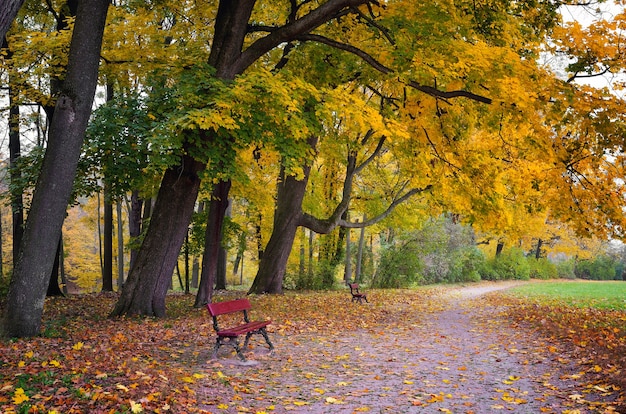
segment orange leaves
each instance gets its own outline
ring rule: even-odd
[[[172,297],[183,314],[164,320],[102,320],[84,329],[84,320],[106,314],[106,306],[93,306],[93,297],[58,304],[70,307],[64,311],[55,307],[51,314],[81,314],[80,320],[69,319],[61,338],[40,338],[0,344],[3,368],[0,372],[0,411],[7,412],[42,406],[41,411],[67,412],[74,406],[85,412],[235,412],[264,413],[294,411],[378,412],[392,409],[399,413],[408,411],[481,413],[496,410],[511,412],[561,412],[589,407],[610,408],[623,392],[610,379],[623,375],[624,363],[604,352],[591,359],[601,337],[614,353],[622,349],[623,332],[604,318],[610,313],[580,312],[561,307],[526,305],[504,296],[493,296],[491,300],[469,300],[459,291],[452,295],[447,288],[438,287],[420,290],[372,290],[370,305],[353,304],[347,291],[251,297],[254,310],[273,319],[271,335],[277,350],[271,355],[253,340],[247,350],[255,365],[240,365],[235,357],[222,356],[208,361],[214,343],[206,313],[191,309],[192,297]],[[588,343],[577,356],[563,351],[574,347],[573,338],[584,339]],[[75,305],[95,310],[93,314],[72,310]],[[540,336],[528,328],[532,325],[551,336]],[[503,309],[516,318],[517,323],[504,318]]]

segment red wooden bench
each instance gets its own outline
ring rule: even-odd
[[[248,311],[252,308],[248,299],[241,299],[207,304],[207,308],[213,320],[213,326],[217,336],[216,342],[213,353],[215,358],[219,349],[223,345],[229,345],[233,347],[241,360],[246,362],[246,359],[239,344],[239,336],[245,335],[245,339],[243,349],[247,347],[250,337],[254,334],[261,334],[265,339],[271,352],[274,348],[266,331],[266,326],[270,324],[271,320],[257,321],[250,321]],[[221,329],[218,324],[218,316],[236,313],[243,312],[243,323],[226,329]]]
[[[349,285],[352,297],[352,302],[356,301],[361,304],[363,300],[368,303],[367,295],[364,293],[359,292],[359,285],[356,283],[351,283],[347,284]]]

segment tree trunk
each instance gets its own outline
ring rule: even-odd
[[[12,83],[10,78],[8,90],[9,94],[9,153],[10,176],[11,182],[19,182],[21,173],[15,167],[21,155],[20,128],[20,111],[19,106],[16,100],[15,88]],[[11,194],[12,222],[13,246],[13,266],[17,263],[23,233],[24,215],[23,196],[21,190],[13,190]],[[12,53],[5,39],[3,43],[3,49],[7,54],[7,60],[12,58]]]
[[[216,283],[215,290],[225,290],[227,286],[226,276],[227,274],[227,251],[222,242],[223,238],[223,223],[222,221],[221,230],[219,236],[219,250],[217,270],[216,277]],[[232,217],[232,201],[227,199],[227,205],[225,213],[224,218],[228,217],[228,218]]]
[[[228,205],[228,195],[231,185],[231,181],[221,181],[214,185],[209,207],[205,237],[205,248],[203,257],[201,274],[199,286],[194,305],[194,307],[201,307],[211,302],[217,274],[219,252],[221,247],[221,238],[223,223]]]
[[[67,75],[61,93],[58,97],[50,129],[50,136],[40,175],[33,196],[30,210],[26,224],[19,256],[9,288],[3,321],[3,334],[12,337],[24,337],[37,335],[40,331],[44,300],[50,275],[57,250],[57,243],[50,243],[60,239],[61,231],[71,193],[77,165],[86,128],[90,115],[98,77],[98,69],[103,32],[109,4],[109,0],[83,0],[79,5],[69,51]]]
[[[24,2],[24,0],[3,0],[0,4],[0,39],[4,39],[5,36],[16,16],[19,10]]]
[[[535,255],[536,260],[541,258],[541,250],[543,242],[542,238],[538,239]]]
[[[351,233],[350,229],[346,229],[346,244],[345,263],[344,280],[346,283],[350,283],[352,276],[352,268],[351,245]],[[356,277],[355,280],[356,282]]]
[[[165,317],[165,297],[171,282],[173,273],[181,247],[184,241],[193,211],[200,184],[199,172],[204,169],[204,165],[184,155],[179,166],[170,168],[165,172],[153,211],[149,228],[135,262],[129,274],[119,299],[110,316],[139,315]]]
[[[500,241],[499,240],[497,244],[495,256],[498,257],[500,256],[503,250],[504,246],[504,242]]]
[[[355,282],[360,283],[362,279],[361,273],[362,273],[363,252],[364,248],[365,236],[365,227],[360,228],[360,234],[359,238],[357,256],[356,260],[355,277]],[[364,216],[362,221],[366,221],[366,216]]]
[[[278,186],[275,215],[272,234],[264,251],[263,258],[260,262],[258,272],[248,293],[262,294],[267,293],[277,294],[282,292],[282,284],[286,270],[286,266],[300,222],[302,212],[301,208],[305,193],[310,171],[310,166],[304,169],[304,177],[301,181],[292,176],[286,176],[282,167]]]
[[[118,280],[124,280],[125,259],[124,254],[124,241],[123,234],[124,236],[123,225],[123,215],[122,200],[118,199],[116,203],[117,223],[117,233],[118,241],[117,239],[118,275]]]
[[[129,269],[133,267],[138,251],[135,240],[140,236],[142,222],[141,217],[143,205],[143,200],[139,196],[139,192],[135,189],[131,194],[131,205],[128,222],[129,222],[129,233],[131,244]],[[123,279],[118,279],[123,282]]]
[[[103,250],[102,287],[103,292],[113,292],[113,205],[111,200],[110,187],[105,184],[104,189],[104,195],[103,240]]]

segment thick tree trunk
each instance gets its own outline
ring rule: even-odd
[[[12,337],[36,336],[40,330],[43,307],[47,286],[57,250],[57,246],[71,193],[77,165],[86,128],[91,111],[97,81],[102,37],[109,4],[109,0],[83,0],[79,5],[70,47],[67,74],[62,91],[57,100],[55,111],[50,128],[50,136],[40,175],[33,196],[30,210],[24,232],[22,244],[9,289],[3,322],[3,334]]]
[[[194,161],[190,156],[184,156],[179,166],[170,168],[165,172],[156,202],[149,227],[135,263],[128,276],[120,297],[111,314],[112,316],[131,315],[139,315],[165,317],[165,297],[170,284],[180,250],[185,238],[200,185],[199,172],[204,169],[204,164]]]
[[[298,180],[293,176],[284,177],[284,170],[281,169],[281,181],[278,186],[274,224],[272,234],[264,251],[263,259],[259,262],[259,269],[252,285],[249,290],[249,294],[282,293],[282,284],[286,270],[286,266],[300,222],[302,215],[302,202],[304,198],[311,168],[304,168],[304,180]]]
[[[24,0],[3,0],[0,4],[0,39],[3,39],[5,36],[16,16],[19,10],[24,2]]]
[[[214,185],[211,199],[209,203],[209,208],[205,238],[205,248],[203,257],[201,274],[199,286],[194,305],[194,307],[201,307],[211,302],[217,273],[219,253],[221,246],[221,238],[223,223],[228,205],[228,195],[231,185],[231,181],[222,181]]]

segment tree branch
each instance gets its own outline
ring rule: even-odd
[[[351,45],[339,42],[323,36],[314,34],[303,34],[297,36],[295,40],[306,41],[312,41],[328,45],[328,46],[351,53],[359,57],[375,69],[384,74],[389,74],[394,72],[391,68],[387,67],[363,50]],[[492,99],[464,90],[446,91],[442,91],[434,87],[423,85],[413,81],[409,81],[405,84],[415,89],[437,98],[446,99],[459,97],[463,97],[487,104],[492,104]]]

